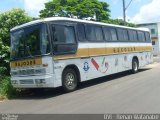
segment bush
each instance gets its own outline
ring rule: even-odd
[[[1,66],[0,71],[0,75],[9,75],[10,68],[9,64],[10,56],[10,29],[14,27],[30,21],[32,20],[32,18],[26,14],[24,10],[20,9],[14,9],[16,8],[12,9],[8,11],[1,13],[0,14],[0,68]],[[1,72],[2,71],[4,72]]]
[[[8,76],[1,76],[0,85],[0,99],[5,99],[10,98],[16,95],[16,89],[13,88],[11,84],[10,77]]]
[[[1,77],[4,73],[5,75],[5,72],[7,68],[5,67],[1,67],[0,65],[0,75]],[[0,80],[1,82],[1,78]]]

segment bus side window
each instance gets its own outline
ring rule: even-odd
[[[137,31],[133,31],[133,33],[134,41],[138,41],[138,36]]]
[[[111,37],[112,39],[111,40],[113,41],[117,41],[118,40],[117,37],[116,29],[114,28],[110,28]]]
[[[53,45],[53,50],[54,54],[66,54],[75,53],[76,49],[76,41],[74,27],[70,26],[58,25],[53,25],[52,28],[52,35],[53,37],[52,41]]]
[[[128,31],[125,29],[123,29],[124,41],[129,41]]]
[[[102,27],[100,26],[93,25],[89,24],[91,25],[86,25],[86,36],[89,41],[100,42],[104,41]]]
[[[138,33],[134,30],[128,30],[129,38],[129,40],[134,42],[138,41],[137,34]]]
[[[138,31],[138,40],[142,42],[145,42],[145,37],[144,32]]]
[[[84,41],[88,41],[86,40],[85,29],[84,24],[77,24],[77,29],[79,41],[86,42]]]
[[[104,35],[106,41],[110,41],[111,39],[111,34],[109,28],[110,27],[103,27]]]
[[[86,34],[87,40],[92,41],[97,41],[95,40],[96,38],[96,34],[95,33],[94,26],[92,25],[86,25]]]
[[[129,38],[130,41],[134,41],[134,37],[133,32],[132,30],[128,30]]]
[[[123,29],[119,28],[117,28],[117,33],[119,42],[120,41],[124,41],[124,38]]]
[[[151,42],[150,36],[149,32],[145,32],[146,43],[147,42]]]
[[[104,40],[103,35],[102,27],[98,26],[94,26],[94,28],[96,36],[96,41],[103,41]]]

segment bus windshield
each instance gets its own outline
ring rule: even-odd
[[[24,28],[17,30],[11,32],[11,58],[12,60],[17,59],[31,57],[37,56],[39,55],[43,55],[49,53],[50,51],[48,36],[46,24],[39,24],[35,25]]]

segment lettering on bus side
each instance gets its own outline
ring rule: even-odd
[[[124,47],[120,48],[113,48],[113,52],[116,53],[131,52],[136,51],[136,48],[134,47]]]

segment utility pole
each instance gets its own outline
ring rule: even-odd
[[[123,13],[124,25],[126,24],[126,9],[125,4],[125,0],[123,0]]]
[[[132,2],[134,0],[130,0],[130,1],[126,7],[125,2],[125,0],[121,0],[123,1],[123,13],[124,25],[126,25],[126,11]]]

